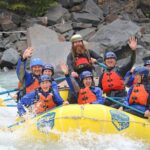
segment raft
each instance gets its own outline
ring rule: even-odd
[[[31,137],[35,139],[36,140],[40,140],[44,142],[48,142],[50,140],[59,140],[60,136],[64,133],[71,132],[76,132],[76,130],[79,130],[84,133],[85,132],[90,132],[98,134],[98,135],[103,134],[120,134],[129,137],[133,139],[141,139],[145,141],[150,141],[150,121],[147,119],[141,118],[131,114],[106,106],[98,104],[89,104],[83,105],[73,104],[69,104],[71,105],[61,106],[53,109],[37,116],[33,118],[22,123],[17,123],[9,127],[12,130],[10,131],[21,130],[22,137],[25,137],[25,139],[30,139]]]

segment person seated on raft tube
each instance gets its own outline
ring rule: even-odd
[[[127,86],[129,87],[136,83],[136,82],[135,78],[133,74],[134,68],[131,69],[131,70],[127,72],[124,78],[126,85]],[[150,59],[144,61],[144,65],[147,69],[148,67],[149,73],[150,71]],[[150,72],[149,75],[150,77]]]
[[[131,86],[128,92],[128,95],[125,101],[124,102],[125,105],[130,106],[139,110],[145,113],[143,115],[130,109],[125,109],[125,111],[136,115],[142,117],[150,117],[150,78],[148,78],[149,70],[145,67],[136,67],[134,70],[133,75],[134,73],[137,82]],[[119,108],[122,109],[123,109],[123,107]]]
[[[75,91],[74,86],[69,74],[68,68],[66,64],[62,64],[60,65],[62,70],[66,77],[66,80],[68,84],[72,94],[73,94],[76,100],[76,103],[81,104],[103,104],[102,91],[99,87],[92,86],[93,80],[93,76],[91,72],[89,71],[83,71],[80,75],[80,81],[82,84],[82,88],[81,86],[78,92]]]
[[[60,105],[64,104],[68,104],[68,102],[66,101],[64,102],[63,100],[57,92],[53,90],[51,86],[52,82],[51,78],[47,75],[42,75],[40,78],[40,86],[39,88],[35,90],[30,93],[29,93],[22,97],[20,101],[18,102],[17,106],[19,115],[22,116],[26,113],[24,106],[28,108],[31,106],[32,110],[33,113],[38,114],[44,112],[53,108]]]
[[[130,39],[129,37],[129,43],[128,41],[129,46],[132,51],[132,53],[129,61],[124,65],[120,67],[119,67],[116,65],[117,61],[117,57],[115,53],[111,51],[106,52],[104,55],[104,63],[106,64],[107,68],[108,69],[103,70],[102,74],[100,76],[99,80],[99,84],[98,86],[102,89],[105,94],[106,92],[106,96],[113,97],[126,97],[127,93],[126,94],[125,86],[123,78],[125,75],[127,71],[131,69],[135,61],[136,56],[137,40],[135,37],[131,37]],[[117,108],[119,107],[118,104],[116,104],[110,101],[106,98],[104,104],[108,106],[111,106]]]
[[[73,78],[74,77],[77,81],[79,85],[80,84],[79,79],[80,74],[84,71],[88,71],[92,72],[94,69],[93,63],[94,65],[97,61],[99,62],[103,62],[103,58],[98,55],[98,54],[93,51],[86,48],[84,43],[83,40],[82,36],[80,34],[76,34],[71,37],[72,47],[71,52],[68,54],[67,59],[67,63],[69,70],[69,72]]]
[[[30,66],[31,72],[27,71],[26,69],[27,59],[28,59],[32,56],[33,50],[33,49],[29,47],[29,48],[26,49],[21,57],[22,58],[19,58],[16,69],[16,72],[20,83],[19,87],[20,91],[18,93],[18,98],[20,98],[27,93],[28,93],[34,90],[39,87],[39,79],[40,75],[42,75],[43,62],[42,61],[40,58],[35,58],[31,59],[30,64]]]

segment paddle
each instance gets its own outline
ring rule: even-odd
[[[108,68],[105,64],[97,62],[96,62],[99,66],[107,70]]]
[[[141,111],[133,107],[129,106],[126,105],[118,101],[111,97],[106,97],[107,99],[113,102],[118,104],[127,108],[135,111],[143,115],[144,115],[144,112]]]
[[[17,105],[9,104],[5,104],[1,103],[0,106],[1,107],[17,107]]]
[[[14,89],[8,90],[0,92],[0,95],[13,92],[16,91],[20,90],[17,88]]]
[[[53,80],[57,81],[64,80],[66,78],[64,77],[58,77]]]
[[[4,98],[6,99],[0,98],[0,103],[3,102],[9,101],[14,99],[11,98]]]

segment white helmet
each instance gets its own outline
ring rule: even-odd
[[[71,42],[82,41],[83,39],[81,35],[80,34],[76,34],[71,37]]]

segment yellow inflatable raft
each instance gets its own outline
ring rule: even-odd
[[[89,131],[94,133],[101,134],[122,134],[128,137],[140,139],[148,141],[150,141],[150,123],[148,119],[144,119],[119,110],[102,105],[98,104],[91,104],[83,105],[71,104],[73,105],[69,105],[58,107],[50,111],[48,111],[33,118],[23,123],[18,124],[18,123],[8,127],[12,130],[20,129],[22,134],[26,139],[30,139],[32,137],[37,140],[41,140],[44,142],[51,140],[58,140],[62,132],[74,132],[78,129],[80,129],[82,133],[83,132]]]

